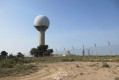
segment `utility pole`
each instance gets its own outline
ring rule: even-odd
[[[93,52],[92,50],[92,54],[93,56]]]
[[[65,54],[66,56],[66,49],[64,47]]]
[[[95,44],[96,56],[98,55],[97,52],[97,48],[96,44]]]
[[[111,54],[112,56],[111,49],[111,45],[109,41],[108,42],[110,53],[110,60],[111,58]]]
[[[72,45],[73,53],[74,54],[75,54],[74,51],[74,47]]]
[[[70,51],[68,50],[67,51],[67,52],[70,56]]]
[[[85,59],[85,49],[83,44],[83,52],[82,50],[83,56],[83,62]]]
[[[84,57],[85,55],[85,49],[83,44],[83,53],[82,51],[83,55]]]
[[[90,57],[90,49],[87,49],[88,54]]]

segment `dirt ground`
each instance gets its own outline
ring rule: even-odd
[[[105,67],[107,68],[102,67],[103,65],[103,63],[99,62],[61,62],[59,63],[41,63],[43,64],[39,63],[38,65],[40,66],[41,65],[45,65],[45,68],[37,70],[39,71],[35,73],[33,73],[29,75],[18,77],[10,77],[0,78],[0,80],[119,80],[115,78],[119,78],[119,63],[113,62],[114,63],[108,62],[107,64],[111,67]]]

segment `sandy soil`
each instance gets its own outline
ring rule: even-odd
[[[19,77],[12,77],[0,78],[0,80],[117,80],[114,78],[118,77],[119,79],[119,63],[114,62],[112,63],[108,62],[108,63],[110,67],[108,68],[104,68],[102,67],[102,63],[98,62],[62,62],[58,63],[48,63],[46,64],[45,62],[45,66],[46,65],[44,69],[40,70],[38,70],[38,72],[28,75]],[[43,64],[38,64],[39,66]]]

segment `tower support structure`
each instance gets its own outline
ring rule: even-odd
[[[39,31],[39,45],[45,45],[45,32],[46,31],[43,30]]]

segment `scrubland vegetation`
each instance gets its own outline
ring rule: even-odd
[[[102,68],[103,67],[106,68],[111,67],[106,63],[109,62],[119,62],[119,56],[112,56],[111,60],[110,61],[110,56],[99,56],[97,59],[96,56],[85,56],[85,60],[83,56],[79,56],[71,55],[70,56],[60,57],[41,57],[37,58],[33,57],[21,58],[23,59],[18,58],[8,59],[10,58],[0,61],[0,77],[10,76],[14,76],[18,75],[18,76],[22,75],[26,75],[37,71],[38,69],[36,64],[32,64],[35,63],[42,63],[42,64],[46,63],[50,63],[63,62],[71,62],[75,61],[76,63],[76,61],[89,62],[102,62],[103,64]],[[79,67],[78,65],[75,66]]]
[[[91,55],[87,56],[81,55],[83,56],[74,55],[70,55],[72,54],[65,56],[53,56],[53,54],[50,54],[54,51],[52,49],[48,49],[48,46],[39,46],[41,47],[33,48],[32,48],[30,52],[34,57],[24,57],[24,55],[20,52],[15,56],[11,54],[7,55],[9,54],[5,51],[2,51],[0,54],[0,77],[13,76],[18,76],[27,75],[31,73],[37,72],[38,70],[39,69],[37,64],[42,63],[40,64],[49,63],[65,62],[75,62],[73,61],[78,62],[102,62],[102,68],[108,68],[111,66],[106,62],[119,62],[119,55],[115,55],[111,56],[111,59],[109,54],[109,57],[108,55],[104,56],[97,56]],[[80,66],[78,65],[75,66],[78,68],[80,68]],[[42,68],[47,66],[39,65],[43,67]],[[92,66],[96,66],[94,65],[89,65]],[[115,80],[117,80],[116,78]]]

